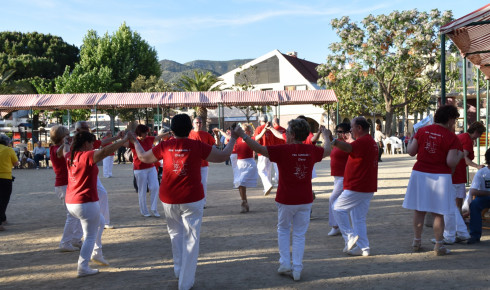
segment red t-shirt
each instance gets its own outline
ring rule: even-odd
[[[263,146],[266,146],[275,145],[274,140],[274,136],[272,132],[268,130],[264,133],[264,134],[257,142]],[[265,124],[256,128],[254,135],[253,134],[254,139],[263,131],[261,130],[265,130]],[[261,156],[261,154],[257,154],[260,156]]]
[[[95,140],[93,146],[94,151],[95,149],[99,149],[101,146],[101,142],[102,144],[101,140]]]
[[[278,138],[273,135],[273,141],[274,145],[277,145],[286,144],[285,133],[286,129],[280,126],[274,126],[274,129],[278,131],[279,133],[283,134],[284,140]]]
[[[433,173],[451,174],[451,169],[447,164],[446,160],[449,150],[458,149],[460,145],[459,140],[454,133],[439,125],[434,124],[419,129],[413,138],[417,139],[418,144],[417,161],[412,169],[422,172]]]
[[[50,152],[50,158],[54,172],[55,172],[55,186],[63,186],[68,184],[68,173],[65,158],[62,157],[60,158],[57,157],[57,151],[60,146],[56,145],[53,145],[49,148]]]
[[[321,161],[323,157],[324,149],[316,146],[303,144],[282,144],[284,145],[267,146],[269,157],[271,162],[277,162],[279,173],[279,183],[275,201],[284,204],[291,205],[313,203],[312,186],[311,182],[313,166],[317,162]]]
[[[377,191],[378,156],[378,146],[372,137],[368,133],[351,143],[352,150],[349,155],[345,169],[344,174],[343,189],[346,190],[369,193]]]
[[[237,155],[237,159],[242,159],[253,158],[253,150],[251,149],[250,148],[242,138],[238,138],[235,144],[234,149],[236,151]],[[254,137],[250,137],[253,139],[254,139]]]
[[[331,176],[343,177],[344,175],[345,169],[349,155],[350,154],[346,152],[339,149],[335,147],[333,147],[330,156]]]
[[[303,144],[312,144],[314,145],[312,141],[313,134],[310,132],[310,133],[307,137],[305,141],[303,141]]]
[[[104,145],[101,146],[104,147],[108,146],[112,144],[112,142],[110,142]],[[104,137],[103,140],[110,138],[113,138],[111,137]],[[114,151],[111,155],[110,153],[110,156],[114,156],[115,155]]]
[[[140,161],[137,155],[136,150],[133,143],[129,142],[129,147],[131,148],[133,155],[133,169],[136,170],[140,170],[150,168],[155,166],[155,164],[153,163],[144,163]],[[147,151],[153,148],[153,144],[155,139],[155,137],[151,136],[147,136],[142,140],[138,140],[144,150]]]
[[[199,131],[197,132],[193,130],[189,133],[188,139],[196,140],[209,145],[212,146],[215,144],[215,140],[213,136],[207,132],[203,131]],[[205,167],[209,166],[208,160],[207,162],[204,157],[201,163],[201,167]]]
[[[455,171],[452,176],[452,180],[453,184],[457,184],[466,183],[467,181],[466,167],[467,167],[465,160],[465,158],[462,158],[456,167]],[[461,144],[460,150],[464,152],[463,150],[465,150],[469,152],[468,156],[472,161],[474,158],[473,141],[470,136],[469,133],[463,133],[458,135],[457,136],[457,137]]]
[[[212,149],[210,145],[198,141],[185,138],[181,139],[180,138],[166,141],[159,144],[152,149],[154,156],[158,159],[163,159],[163,174],[159,192],[160,200],[168,204],[181,204],[195,202],[204,198],[204,192],[201,180],[201,161],[208,157]]]
[[[68,171],[68,183],[66,192],[65,201],[68,204],[78,204],[98,201],[97,182],[98,171],[99,172],[97,164],[93,161],[94,151],[75,152],[72,166],[71,164],[70,166],[71,152],[67,153],[65,156],[66,163]]]

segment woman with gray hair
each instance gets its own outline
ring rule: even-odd
[[[269,146],[262,146],[251,138],[240,128],[235,129],[235,133],[243,139],[252,150],[277,163],[279,171],[279,183],[275,200],[278,208],[278,224],[277,228],[279,253],[280,255],[278,273],[282,275],[291,275],[295,281],[299,281],[303,266],[302,262],[304,253],[306,232],[309,225],[310,215],[313,199],[311,178],[314,163],[321,161],[325,157],[330,155],[331,149],[330,138],[331,132],[322,128],[324,143],[323,148],[310,144],[303,144],[310,132],[310,128],[307,122],[301,119],[293,119],[288,122],[288,127],[286,131],[286,144]],[[292,227],[292,264],[291,266],[290,237]]]
[[[6,210],[9,202],[12,191],[12,185],[13,181],[12,172],[12,167],[19,165],[18,159],[14,150],[9,146],[10,142],[10,138],[4,134],[0,134],[0,232],[6,229],[2,226],[7,224],[6,214]]]

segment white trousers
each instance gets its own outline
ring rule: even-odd
[[[275,185],[278,185],[279,181],[279,173],[277,163],[273,162],[271,162],[274,170],[273,180]]]
[[[329,199],[329,225],[332,226],[338,226],[338,224],[336,221],[333,207],[335,202],[342,192],[343,190],[343,181],[344,177],[340,176],[334,176],[334,183],[332,192]]]
[[[168,231],[171,241],[174,264],[174,271],[175,277],[179,279],[178,286],[179,289],[190,289],[194,283],[199,251],[200,233],[203,215],[204,199],[196,202],[184,204],[167,204],[162,202],[166,218]]]
[[[62,186],[55,186],[55,192],[59,198],[62,202],[66,212],[66,219],[62,237],[60,242],[60,246],[67,245],[75,242],[79,242],[82,239],[83,233],[81,225],[80,220],[72,215],[68,211],[65,203],[66,185]]]
[[[207,166],[205,167],[201,167],[201,182],[203,187],[204,193],[204,201],[203,206],[207,205],[206,204],[207,190],[208,172],[209,167]]]
[[[348,190],[344,190],[337,199],[334,205],[334,215],[346,243],[352,237],[357,235],[359,236],[357,244],[362,250],[366,250],[370,249],[369,245],[369,241],[367,237],[366,219],[369,208],[370,201],[375,193],[367,193]],[[352,227],[349,219],[349,214],[352,220]]]
[[[110,155],[112,156],[108,156],[103,159],[103,176],[107,178],[110,177],[112,177],[113,165],[114,160],[114,156]]]
[[[98,193],[100,210],[104,218],[105,224],[108,225],[110,224],[110,218],[108,202],[108,195],[106,190],[101,182],[99,177],[97,177],[97,189]]]
[[[148,168],[139,170],[134,170],[134,176],[135,176],[138,188],[138,192],[140,212],[142,215],[146,215],[150,214],[147,207],[147,188],[150,192],[150,196],[151,210],[157,213],[158,197],[158,193],[159,187],[157,173],[155,167]]]
[[[304,266],[302,262],[303,258],[305,245],[305,237],[310,221],[310,213],[313,203],[296,205],[287,205],[279,203],[276,203],[278,208],[278,243],[280,258],[279,263],[286,267],[291,267],[290,238],[290,232],[292,226],[292,270],[300,273]]]
[[[444,238],[450,241],[455,241],[456,236],[466,237],[470,236],[468,230],[463,218],[460,213],[458,208],[457,208],[455,200],[457,192],[456,193],[456,189],[451,197],[453,201],[452,205],[450,209],[450,213],[444,215],[444,221],[445,225],[444,230]]]
[[[80,220],[84,236],[84,241],[81,248],[78,263],[78,269],[87,269],[92,254],[95,255],[102,255],[102,247],[101,238],[104,228],[104,218],[100,211],[99,202],[87,202],[89,203],[77,204],[66,204],[68,210],[72,215]]]
[[[264,156],[258,156],[257,167],[259,176],[261,179],[262,183],[264,187],[264,192],[266,192],[271,186],[272,188],[271,177],[272,164],[269,159],[270,158],[268,158]]]
[[[230,155],[230,160],[232,168],[233,174],[233,186],[234,184],[234,187],[237,182],[238,176],[239,172],[238,174],[237,162],[238,158],[236,153],[234,153]]]

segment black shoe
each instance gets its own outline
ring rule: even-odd
[[[378,162],[382,162],[382,160],[378,160]]]
[[[480,238],[472,237],[467,240],[467,244],[473,244],[478,243],[480,242]]]

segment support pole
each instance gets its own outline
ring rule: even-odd
[[[477,73],[476,90],[476,121],[480,122],[480,71],[481,70],[477,69]],[[478,139],[477,144],[477,164],[480,165],[480,139]]]
[[[339,119],[340,118],[339,113],[339,102],[337,99],[336,110],[336,125],[337,125],[341,123]]]
[[[98,121],[97,105],[95,105],[96,122],[96,133],[97,131],[96,135],[98,139],[99,136]]]
[[[463,127],[465,134],[467,131],[467,60],[465,56],[463,59],[463,105],[464,123]]]
[[[445,34],[441,34],[441,105],[445,105],[446,103],[446,62],[445,43]]]
[[[159,134],[160,130],[160,125],[163,120],[163,114],[162,116],[161,121],[158,122],[157,127],[157,131]],[[157,117],[160,117],[159,108],[158,104],[157,107]]]

